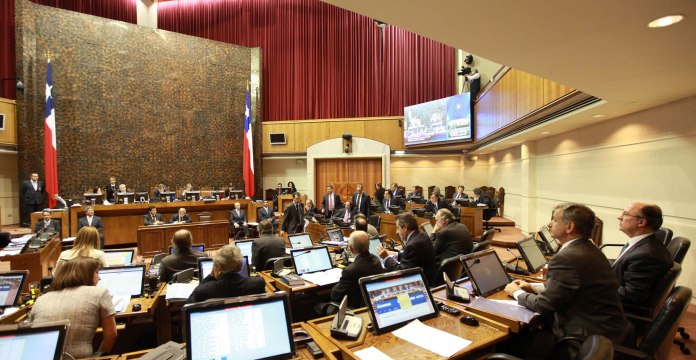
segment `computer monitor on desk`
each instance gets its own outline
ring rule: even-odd
[[[68,320],[52,322],[15,324],[0,326],[0,355],[3,355],[3,359],[61,359],[63,354],[64,343],[68,325]]]
[[[184,199],[187,201],[196,201],[200,200],[200,191],[186,191],[184,194]]]
[[[145,265],[131,265],[129,266],[123,266],[109,267],[99,270],[99,274],[100,278],[98,286],[106,287],[109,291],[111,295],[118,296],[123,296],[128,295],[132,297],[141,297],[144,293],[144,285]]]
[[[193,360],[202,359],[289,359],[296,352],[292,333],[289,300],[287,293],[281,293],[256,295],[209,301],[185,305],[183,309],[184,315],[184,329],[187,354],[187,359]]]
[[[535,273],[541,270],[547,262],[544,254],[537,244],[533,236],[529,236],[515,242],[515,244],[521,254],[522,255],[527,267],[527,270],[531,273]]]
[[[136,192],[134,195],[134,201],[140,203],[148,203],[149,201],[149,193],[147,192]]]
[[[13,307],[17,305],[25,282],[28,276],[28,271],[14,271],[10,272],[0,273],[0,308]]]
[[[504,289],[511,280],[494,249],[490,249],[466,255],[461,258],[467,273],[477,294],[484,297]]]
[[[229,198],[232,199],[242,199],[243,197],[243,191],[241,190],[230,190]]]
[[[211,191],[211,197],[216,199],[219,200],[225,197],[225,191],[223,190],[215,190]]]
[[[159,198],[158,196],[159,201],[164,202],[168,202],[173,201],[176,197],[176,193],[172,191],[162,191],[160,192],[159,193]]]
[[[83,193],[84,199],[84,203],[90,205],[101,205],[103,202],[103,194],[85,193],[84,195]]]
[[[135,249],[114,249],[112,250],[103,250],[105,254],[106,262],[106,267],[127,265],[133,263]]]
[[[127,192],[123,193],[117,193],[116,196],[118,205],[119,204],[129,204],[134,203],[135,198],[135,194],[132,192]]]

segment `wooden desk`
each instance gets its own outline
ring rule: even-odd
[[[494,345],[509,337],[509,330],[506,326],[484,317],[462,311],[461,315],[457,317],[441,312],[439,317],[424,321],[424,324],[463,338],[473,342],[455,355],[451,358],[477,358],[493,351]],[[326,317],[308,321],[309,325],[338,347],[344,354],[343,358],[358,358],[353,352],[372,346],[377,348],[384,353],[394,359],[442,359],[438,355],[401,339],[390,333],[379,335],[367,331],[366,327],[370,320],[367,309],[363,308],[356,311],[356,315],[363,318],[363,330],[358,340],[340,340],[332,338],[330,334],[330,329],[333,316]],[[465,315],[473,315],[479,320],[480,325],[476,327],[461,324],[459,318]]]
[[[381,234],[386,234],[388,239],[393,239],[398,242],[398,238],[396,234],[396,228],[395,221],[397,214],[376,213],[372,215],[378,215],[381,219],[380,223],[380,227],[377,231]],[[419,226],[424,223],[429,222],[434,225],[434,219],[429,219],[421,217],[416,217],[416,220]]]
[[[229,244],[229,220],[216,220],[208,222],[199,222],[179,224],[171,224],[148,226],[137,226],[137,239],[138,253],[142,256],[152,256],[159,253],[167,253],[173,236],[176,231],[183,229],[189,230],[192,234],[194,243],[205,243],[205,250],[215,250],[225,245]]]
[[[31,309],[31,306],[25,306],[23,307],[22,307],[14,313],[10,315],[1,318],[0,321],[0,325],[5,325],[18,323],[24,321],[28,313]]]
[[[316,317],[313,309],[314,305],[320,302],[330,302],[330,294],[334,284],[329,284],[322,286],[318,286],[310,282],[305,281],[304,285],[298,286],[290,286],[279,279],[271,276],[271,271],[263,271],[258,273],[262,278],[276,290],[284,291],[289,294],[292,314],[292,319],[298,321],[302,321]]]
[[[51,218],[56,219],[60,221],[61,231],[61,237],[66,238],[70,236],[70,224],[69,217],[70,213],[67,211],[51,211]],[[31,226],[30,228],[32,232],[37,222],[43,221],[43,212],[32,212],[31,215]]]
[[[198,220],[197,214],[204,211],[213,213],[212,220],[229,220],[230,216],[229,211],[233,209],[235,202],[240,202],[242,209],[247,210],[251,208],[251,200],[242,199],[238,200],[224,200],[211,202],[197,201],[186,201],[166,202],[107,205],[94,205],[95,215],[101,217],[104,224],[105,245],[111,245],[132,244],[136,242],[137,236],[137,228],[143,224],[143,217],[147,212],[147,208],[153,204],[166,221],[183,206],[194,222]],[[77,206],[70,209],[70,234],[74,237],[77,233],[77,225],[79,217],[84,217],[84,207]],[[248,221],[256,223],[256,210],[247,211]]]
[[[53,238],[46,242],[45,246],[39,249],[28,249],[31,252],[14,255],[9,255],[0,257],[1,263],[6,261],[10,263],[11,270],[29,270],[29,276],[25,283],[23,292],[29,292],[29,283],[39,282],[42,277],[52,274],[49,269],[55,268],[55,265],[60,255],[62,242],[58,233]]]
[[[481,208],[460,207],[460,223],[466,225],[469,230],[473,238],[479,238],[483,233],[483,209]]]
[[[291,194],[287,194],[283,195],[279,195],[278,198],[278,212],[283,213],[287,205],[291,204],[293,200],[293,195]],[[302,204],[304,205],[305,202],[303,200]]]

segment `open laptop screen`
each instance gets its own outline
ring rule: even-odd
[[[105,268],[98,271],[100,278],[98,286],[106,287],[109,290],[110,294],[115,296],[128,295],[132,297],[138,297],[143,295],[143,292],[145,265],[135,265],[131,266],[122,266]]]
[[[0,273],[0,308],[7,307],[12,307],[16,305],[21,293],[25,281],[29,273],[25,271],[17,271],[13,272]]]
[[[329,241],[336,242],[341,242],[345,241],[342,231],[340,228],[329,228],[327,229],[326,230],[327,236]]]
[[[184,309],[187,358],[191,360],[208,359],[286,359],[291,357],[294,352],[294,345],[291,327],[291,318],[287,293],[278,293],[234,298],[186,305]]]
[[[213,258],[198,258],[198,272],[199,282],[203,282],[204,279],[212,272],[213,266]],[[250,271],[249,264],[247,256],[243,256],[243,260],[241,270],[240,268],[239,274],[243,277],[248,278],[250,275]]]
[[[191,245],[191,250],[193,251],[204,252],[205,250],[205,245],[203,244],[195,244]],[[170,246],[169,249],[169,255],[174,254],[174,247]]]
[[[376,238],[371,238],[369,241],[369,252],[379,257],[378,251],[377,250],[382,244],[380,237],[374,237]]]
[[[377,334],[388,332],[414,319],[423,320],[438,316],[438,309],[424,279],[423,272],[419,267],[406,270],[360,278],[359,282],[364,300],[368,307],[371,320]]]
[[[545,257],[543,253],[532,236],[530,236],[516,242],[516,246],[522,255],[527,266],[528,272],[533,273],[538,272],[547,262]]]
[[[13,359],[23,360],[46,359],[61,359],[63,351],[65,336],[67,329],[67,321],[60,322],[34,323],[30,325],[24,324],[22,326],[14,325],[10,325],[0,326],[0,359]]]
[[[317,246],[317,247],[302,249],[292,249],[291,254],[292,260],[295,268],[295,272],[299,275],[327,270],[333,268],[328,248],[325,246]]]
[[[308,233],[302,233],[298,234],[288,235],[288,240],[290,243],[292,248],[295,249],[299,249],[313,246],[310,236]]]
[[[463,256],[462,261],[467,272],[477,292],[481,296],[486,296],[501,290],[508,284],[511,280],[504,268],[494,249],[490,249]]]
[[[103,250],[105,254],[106,260],[106,266],[112,266],[127,265],[133,263],[134,251],[135,250],[132,249],[128,250]]]
[[[235,241],[235,245],[239,248],[242,255],[247,257],[249,262],[253,261],[252,258],[252,245],[254,240],[245,240],[243,241]]]

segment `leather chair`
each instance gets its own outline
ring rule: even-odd
[[[478,242],[474,242],[474,245],[472,249],[472,253],[488,249],[492,246],[492,240],[495,233],[495,230],[491,229],[490,230],[486,230],[481,236],[479,241]]]
[[[212,221],[212,216],[213,214],[209,212],[203,212],[198,214],[198,218],[199,222],[203,222]]]
[[[453,186],[449,185],[450,186],[445,186],[445,199],[452,199],[456,190],[457,189]]]
[[[494,230],[499,232],[503,231],[501,229],[490,226],[489,227],[489,222],[492,218],[493,217],[497,215],[497,208],[491,208],[487,209],[483,209],[484,230]]]
[[[505,191],[504,187],[500,187],[498,191],[497,203],[498,215],[498,216],[502,217],[504,216],[505,196]]]
[[[459,255],[446,259],[441,263],[436,272],[436,275],[433,282],[430,287],[438,286],[444,284],[443,273],[447,273],[448,277],[453,281],[461,278],[464,270],[462,261],[460,259],[461,255]]]
[[[671,229],[662,227],[655,232],[655,237],[656,237],[662,241],[665,246],[669,244],[672,239],[673,235],[673,231]]]
[[[690,246],[690,240],[686,238],[682,237],[676,237],[671,240],[667,246],[668,251],[672,256],[673,261],[677,262],[677,263],[681,264]]]
[[[666,299],[672,290],[681,272],[681,264],[674,262],[673,267],[668,270],[660,281],[656,284],[648,301],[649,306],[637,306],[629,304],[624,304],[624,308],[631,321],[636,322],[640,325],[653,321],[659,313]]]
[[[274,263],[278,260],[280,259],[284,259],[284,266],[287,267],[292,267],[292,261],[291,257],[287,256],[283,256],[285,257],[277,257],[268,259],[264,264],[262,271],[263,270],[273,270]]]
[[[584,339],[574,359],[577,360],[609,360],[613,359],[614,353],[614,347],[611,341],[606,337],[599,335],[592,335]],[[516,360],[520,358],[505,354],[496,353],[487,357],[490,360]],[[563,339],[558,343],[564,343]]]
[[[378,232],[380,231],[381,219],[378,215],[370,215],[367,222],[376,228]]]

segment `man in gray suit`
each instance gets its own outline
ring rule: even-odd
[[[549,262],[548,278],[544,286],[534,287],[521,280],[516,280],[506,286],[505,291],[516,299],[520,305],[544,315],[554,315],[553,334],[556,339],[566,336],[575,335],[586,336],[596,334],[606,336],[616,344],[622,344],[626,339],[628,324],[619,299],[618,285],[606,258],[589,238],[594,227],[595,215],[589,208],[583,205],[570,203],[558,205],[554,210],[549,226],[551,234],[563,245],[559,251]],[[553,355],[553,358],[564,358],[567,353]]]
[[[436,222],[430,238],[433,242],[433,248],[435,260],[438,265],[443,261],[454,256],[467,254],[471,253],[473,246],[472,237],[466,225],[456,222],[453,213],[447,209],[439,209],[435,215]]]

